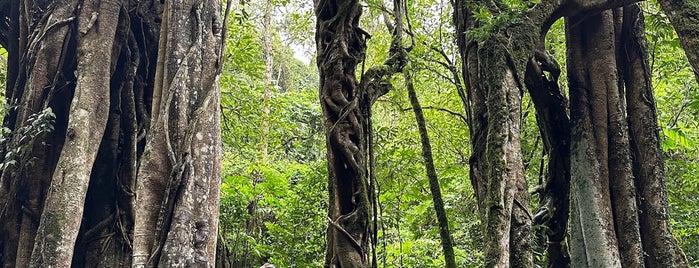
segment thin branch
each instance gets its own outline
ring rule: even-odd
[[[426,107],[422,107],[422,109],[431,109],[440,111],[445,112],[454,116],[456,116],[460,118],[464,123],[468,124],[468,122],[465,116],[457,112],[452,111],[444,108],[438,107],[428,106],[424,106]],[[405,108],[401,110],[404,111],[408,111],[413,109],[411,108]]]

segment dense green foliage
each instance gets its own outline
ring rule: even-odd
[[[248,13],[258,9],[252,4],[240,5],[229,31],[227,64],[222,77],[225,151],[224,184],[222,189],[221,230],[237,264],[244,266],[259,265],[267,261],[282,267],[317,267],[323,263],[325,241],[327,185],[321,117],[318,103],[315,65],[306,63],[313,37],[310,31],[312,16],[310,7],[291,2],[274,2],[274,92],[270,101],[271,113],[266,117],[262,111],[265,66],[262,53],[261,14]],[[460,68],[453,37],[451,7],[447,1],[410,1],[408,12],[415,45],[410,54],[418,95],[423,105],[455,246],[458,267],[476,267],[482,262],[483,252],[477,208],[468,176],[469,142],[464,110],[448,66]],[[443,267],[437,224],[420,154],[419,137],[402,79],[395,78],[393,90],[377,102],[373,111],[376,171],[379,201],[378,224],[379,240],[377,250],[379,267]],[[699,150],[695,144],[699,139],[699,89],[672,28],[655,3],[646,3],[644,7],[647,18],[649,44],[653,57],[651,61],[660,122],[662,126],[673,231],[681,243],[691,263],[699,264],[699,191]],[[368,1],[361,26],[372,35],[362,71],[385,62],[390,44],[390,34],[384,22],[391,18],[382,1]],[[542,148],[532,105],[525,95],[523,106],[522,150],[530,190],[539,184]],[[565,46],[562,22],[558,21],[547,36],[547,50],[565,67]],[[493,31],[508,18],[477,12],[483,31]],[[262,143],[269,144],[269,158],[264,162],[258,151]],[[543,240],[534,238],[536,252],[542,253],[545,246]],[[292,48],[308,50],[301,60],[295,57]],[[264,136],[260,128],[265,120],[271,125],[270,133]],[[543,263],[543,255],[535,254],[537,263]],[[513,13],[526,6],[513,5]],[[562,89],[567,81],[561,79]],[[538,205],[534,196],[532,206]]]
[[[313,18],[311,2],[284,0],[274,1],[272,95],[266,102],[263,97],[265,64],[262,45],[262,3],[240,2],[234,8],[227,31],[226,64],[220,79],[222,91],[222,135],[224,142],[223,184],[221,190],[220,237],[228,248],[234,267],[258,267],[266,261],[281,267],[321,267],[324,260],[327,222],[327,172],[325,158],[325,140],[318,96],[316,67],[312,60],[313,42]],[[434,0],[409,1],[408,14],[415,46],[410,55],[418,97],[424,108],[436,166],[449,219],[459,267],[478,267],[483,261],[482,239],[476,203],[468,175],[470,148],[465,112],[448,66],[460,68],[453,36],[450,1]],[[395,78],[393,90],[376,103],[373,114],[377,186],[379,200],[377,252],[379,267],[444,267],[436,219],[420,153],[419,137],[402,79]],[[699,267],[699,127],[699,87],[672,27],[655,2],[644,3],[653,78],[665,153],[672,229],[691,263]],[[362,71],[385,61],[390,44],[390,34],[384,22],[390,18],[382,1],[368,0],[361,26],[372,35]],[[529,187],[533,190],[539,183],[542,147],[531,103],[525,95],[523,106],[522,148]],[[528,6],[518,1],[505,1],[513,13],[495,17],[482,10],[476,13],[484,34],[512,21],[518,11]],[[547,50],[565,67],[565,47],[562,23],[558,21],[547,36]],[[543,262],[544,241],[534,238],[537,264]],[[0,68],[6,70],[6,52],[0,48]],[[260,150],[264,144],[269,148],[268,156],[262,156]],[[0,85],[5,86],[5,72],[0,72]],[[269,133],[263,132],[263,124],[269,124]],[[264,106],[271,107],[268,115],[263,110]],[[534,195],[531,206],[538,205]],[[565,78],[560,83],[565,90]],[[534,232],[544,231],[534,226]]]

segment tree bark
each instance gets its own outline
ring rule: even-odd
[[[424,117],[412,80],[409,70],[405,69],[404,76],[406,85],[413,112],[414,112],[422,146],[422,155],[425,162],[425,168],[430,187],[434,207],[437,217],[442,248],[445,259],[445,267],[452,268],[458,267],[456,265],[451,234],[449,230],[449,224],[443,201],[438,178],[434,164],[431,147]]]
[[[470,122],[472,156],[470,160],[470,177],[478,202],[485,235],[486,267],[530,267],[532,263],[531,247],[529,241],[531,218],[529,211],[529,197],[524,176],[519,138],[521,105],[521,88],[525,62],[524,58],[534,46],[534,38],[539,36],[536,24],[524,24],[522,28],[514,31],[518,33],[516,37],[508,38],[499,34],[493,34],[481,40],[466,37],[470,31],[478,26],[469,11],[466,1],[455,1],[455,22],[458,34],[457,39],[463,64],[463,75],[468,91]],[[517,41],[509,43],[508,39]]]
[[[618,244],[613,227],[614,221],[611,209],[608,156],[608,111],[607,96],[610,91],[615,91],[617,83],[614,47],[614,31],[611,11],[605,11],[600,14],[581,19],[571,18],[566,20],[566,36],[568,47],[568,61],[569,83],[571,95],[571,245],[572,262],[577,265],[592,267],[621,267]]]
[[[0,12],[12,31],[0,31],[1,40],[17,40],[7,43],[11,69],[6,98],[16,109],[5,117],[3,126],[12,130],[11,139],[0,148],[2,168],[0,194],[2,232],[0,261],[4,267],[83,266],[123,267],[132,265],[135,217],[139,215],[138,250],[144,237],[162,237],[157,244],[161,258],[152,258],[162,266],[214,262],[220,173],[220,143],[218,119],[218,77],[223,41],[220,1],[160,5],[159,1],[107,0],[61,0],[57,1],[28,1],[10,5],[10,12]],[[144,226],[143,217],[155,214],[160,226]],[[153,152],[154,144],[165,144],[162,151]],[[135,203],[136,195],[142,201],[157,201]]]
[[[362,60],[366,49],[365,38],[366,33],[358,26],[361,9],[358,0],[346,1],[323,0],[316,3],[315,13],[317,18],[316,27],[317,62],[320,78],[319,95],[325,123],[329,172],[332,197],[330,223],[328,251],[330,262],[329,267],[368,267],[370,263],[368,255],[370,249],[369,238],[371,233],[369,221],[371,217],[371,205],[368,198],[369,185],[366,175],[366,149],[364,141],[364,126],[360,124],[362,114],[359,109],[358,100],[361,93],[355,74],[357,65]]]
[[[507,244],[507,220],[501,211],[516,207],[509,204],[513,182],[517,182],[516,161],[510,161],[508,150],[500,148],[512,148],[518,143],[502,138],[507,128],[518,129],[513,115],[519,112],[519,100],[511,98],[522,83],[528,61],[528,69],[525,80],[537,108],[538,120],[548,149],[556,145],[561,151],[550,151],[548,182],[541,191],[543,207],[534,219],[549,226],[549,240],[555,244],[548,246],[549,265],[556,267],[570,264],[597,267],[614,267],[618,266],[643,267],[645,261],[641,244],[641,235],[637,203],[636,186],[632,175],[638,172],[632,164],[630,144],[640,137],[629,136],[623,85],[626,78],[617,76],[622,26],[640,18],[622,20],[620,8],[616,17],[607,9],[621,7],[636,1],[615,1],[543,1],[525,12],[517,23],[502,25],[485,25],[496,28],[484,34],[482,22],[474,19],[470,11],[486,7],[490,15],[496,17],[500,15],[501,10],[497,3],[471,7],[466,1],[455,1],[454,17],[464,77],[468,90],[468,103],[472,150],[470,177],[478,201],[480,214],[484,221],[487,266],[518,265],[507,261],[504,256],[516,250]],[[543,38],[553,22],[564,15],[567,20],[568,68],[571,97],[571,120],[568,128],[564,98],[555,92],[556,86],[549,77],[557,77],[557,68],[543,50]],[[565,236],[566,216],[552,217],[547,210],[552,209],[559,215],[566,215],[568,190],[552,190],[553,186],[565,189],[570,175],[570,200],[572,261],[568,261],[562,241]],[[551,174],[551,165],[558,167],[558,173]],[[655,182],[657,193],[663,184]],[[571,133],[568,147],[567,133]],[[660,200],[657,207],[665,207]]]
[[[667,210],[667,189],[665,183],[664,172],[663,153],[660,145],[659,128],[648,60],[648,53],[643,12],[637,4],[624,7],[624,27],[621,49],[624,80],[626,90],[627,112],[629,116],[630,147],[633,164],[633,173],[639,204],[640,233],[645,254],[645,262],[648,267],[688,267],[687,260],[670,231],[669,218]]]
[[[614,267],[687,267],[687,262],[669,231],[667,220],[665,189],[662,174],[662,164],[657,123],[648,67],[642,14],[638,6],[635,4],[583,18],[574,17],[567,20],[569,79],[572,105],[571,158],[572,187],[571,192],[571,246],[574,264],[580,265]]]
[[[548,157],[545,174],[545,180],[543,188],[539,189],[539,200],[540,206],[533,220],[533,224],[546,226],[547,243],[546,252],[549,267],[570,267],[570,260],[566,239],[569,208],[570,166],[570,119],[568,113],[568,101],[559,88],[558,81],[560,70],[558,63],[543,49],[544,44],[540,44],[528,63],[526,72],[525,83],[535,107],[537,123],[543,140],[544,152]]]
[[[95,160],[101,139],[104,133],[109,113],[104,103],[109,101],[109,81],[103,78],[110,76],[110,69],[99,66],[103,64],[111,66],[111,54],[120,8],[119,2],[113,1],[85,1],[80,14],[77,19],[78,34],[77,65],[77,81],[74,95],[70,108],[66,139],[45,199],[45,203],[36,235],[30,266],[35,267],[47,267],[51,266],[66,267],[72,263],[73,249],[80,227],[80,217],[74,217],[82,214],[92,166]],[[99,24],[94,24],[97,19],[101,20]]]
[[[699,29],[696,27],[699,23],[699,2],[688,0],[658,0],[663,10],[668,17],[679,38],[681,44],[689,61],[690,65],[693,67],[695,77],[699,82]]]
[[[220,71],[220,56],[222,43],[220,9],[220,1],[193,1],[165,2],[162,27],[168,31],[160,31],[160,48],[155,76],[156,80],[153,97],[152,120],[148,140],[138,173],[134,234],[134,266],[170,266],[213,265],[215,258],[216,238],[218,226],[218,206],[221,152],[218,75]]]

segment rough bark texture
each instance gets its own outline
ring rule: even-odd
[[[614,48],[614,31],[611,11],[605,11],[596,15],[584,18],[571,18],[566,20],[566,38],[567,36],[569,82],[571,98],[571,254],[573,264],[577,266],[598,267],[621,267],[617,240],[615,235],[611,199],[609,191],[608,138],[608,113],[607,96],[609,92],[617,90],[617,81]]]
[[[468,32],[478,26],[472,18],[466,1],[456,1],[454,18],[458,33],[457,40],[463,62],[463,77],[468,90],[469,107],[472,156],[470,160],[470,178],[475,191],[485,232],[486,267],[528,267],[532,265],[532,260],[529,233],[532,219],[529,210],[529,200],[523,169],[519,139],[521,104],[521,89],[523,82],[524,64],[538,34],[535,24],[526,23],[508,33],[516,36],[512,39],[500,34],[494,34],[482,40],[467,38]]]
[[[645,262],[647,267],[688,267],[688,263],[677,242],[670,232],[669,217],[667,210],[667,190],[665,185],[664,172],[663,153],[660,145],[659,130],[656,108],[651,80],[644,20],[642,11],[638,5],[631,5],[624,8],[624,30],[622,34],[622,66],[626,91],[627,112],[629,116],[630,148],[633,159],[633,172],[639,203],[640,234],[643,242],[643,249],[646,255]]]
[[[369,68],[361,77],[361,82],[357,82],[355,73],[357,65],[364,59],[368,34],[358,26],[361,9],[357,1],[320,1],[316,3],[316,40],[320,81],[319,94],[325,120],[326,132],[328,168],[329,215],[328,242],[325,267],[366,267],[370,265],[377,265],[375,250],[377,237],[376,226],[377,217],[375,213],[378,202],[375,191],[375,179],[373,169],[371,107],[378,99],[392,89],[391,76],[402,71],[407,62],[408,49],[403,46],[405,3],[400,0],[394,0],[394,25],[388,26],[393,32],[387,60],[381,65]]]
[[[668,17],[678,36],[681,44],[690,63],[694,70],[695,77],[699,82],[699,26],[699,4],[697,1],[689,0],[658,0],[663,10]]]
[[[134,235],[134,266],[148,266],[181,267],[195,265],[213,265],[215,250],[218,219],[218,202],[220,178],[220,131],[218,78],[222,40],[221,33],[220,2],[212,1],[201,2],[193,1],[169,1],[165,3],[162,24],[161,39],[155,76],[156,81],[154,89],[151,126],[137,182]]]
[[[458,267],[456,265],[451,234],[449,230],[449,224],[443,201],[439,182],[434,164],[431,147],[424,117],[412,80],[409,70],[404,70],[405,81],[413,112],[414,112],[419,131],[422,148],[422,154],[425,164],[425,168],[429,184],[435,210],[437,217],[441,242],[445,261],[445,267],[452,268]]]
[[[111,66],[111,53],[120,7],[117,1],[85,1],[77,20],[78,33],[77,38],[77,81],[74,95],[70,108],[66,139],[45,199],[45,204],[37,232],[33,252],[30,263],[32,267],[68,266],[72,263],[73,249],[80,227],[80,218],[74,215],[82,215],[92,166],[99,148],[99,143],[104,133],[108,117],[108,106],[102,105],[109,100],[109,81],[104,78],[110,76],[110,70],[103,65]],[[95,24],[98,15],[101,23]]]
[[[217,221],[220,148],[218,121],[218,83],[223,23],[220,19],[220,1],[200,1],[196,5],[179,1],[164,6],[157,1],[103,0],[58,0],[54,1],[13,1],[9,10],[0,12],[10,29],[0,29],[0,37],[10,59],[6,94],[9,104],[18,107],[5,117],[3,126],[12,130],[11,140],[0,148],[2,168],[0,195],[2,232],[0,261],[4,267],[49,266],[59,267],[82,266],[131,267],[135,215],[158,215],[159,227],[150,228],[148,236],[162,237],[156,245],[162,266],[177,266],[181,263],[214,263]],[[160,203],[135,207],[135,200],[149,195],[167,198]],[[156,141],[168,144],[161,152],[143,154],[146,143],[150,149]],[[153,190],[149,194],[135,188],[137,180],[142,188]],[[175,158],[157,158],[159,153],[166,153]],[[153,170],[148,163],[164,163]],[[159,53],[162,64],[155,64]]]
[[[539,201],[540,205],[532,223],[546,226],[547,243],[546,254],[548,261],[549,267],[569,267],[570,263],[566,239],[569,208],[570,167],[570,119],[568,113],[568,101],[562,93],[558,85],[560,70],[558,63],[542,49],[537,49],[528,64],[525,81],[529,93],[535,106],[537,122],[544,144],[544,153],[549,156],[545,174],[545,183],[539,191]],[[541,43],[540,48],[545,47]]]
[[[601,267],[686,267],[687,263],[669,231],[666,211],[667,207],[657,123],[648,67],[642,14],[639,7],[635,4],[587,17],[574,17],[567,20],[568,61],[569,81],[571,96],[571,244],[573,265]]]
[[[642,81],[639,69],[631,70],[637,74],[621,77],[617,75],[618,65],[624,65],[621,40],[635,40],[627,36],[622,37],[622,31],[631,31],[628,26],[643,19],[631,16],[618,8],[636,1],[543,1],[527,11],[519,22],[497,28],[488,35],[475,38],[469,34],[480,27],[469,11],[486,6],[494,17],[499,15],[498,4],[474,6],[465,1],[455,1],[454,17],[465,82],[467,90],[472,152],[470,176],[486,231],[486,266],[520,265],[504,259],[508,251],[517,256],[516,249],[506,241],[523,241],[507,237],[507,220],[501,211],[517,207],[510,204],[512,185],[508,180],[517,181],[516,162],[510,160],[507,148],[518,144],[502,138],[508,128],[516,130],[516,126],[506,114],[518,114],[519,100],[510,98],[515,88],[521,88],[524,66],[528,66],[525,80],[537,110],[537,118],[549,157],[547,181],[540,191],[542,206],[534,220],[548,227],[548,257],[550,267],[563,267],[569,265],[596,267],[644,267],[646,260],[641,245],[641,234],[650,233],[649,226],[639,222],[637,199],[643,199],[645,186],[636,185],[634,175],[639,176],[638,160],[631,157],[646,154],[634,147],[639,139],[648,140],[649,153],[660,152],[656,139],[648,131],[658,124],[648,125],[647,121],[655,120],[654,116],[635,127],[627,125],[626,94],[624,88],[624,80],[628,85]],[[542,49],[544,36],[552,22],[563,16],[567,16],[568,68],[571,97],[571,120],[568,124],[565,101],[556,84],[559,68]],[[662,229],[665,212],[662,178],[654,177],[650,182],[656,195],[640,208],[655,201],[660,221],[653,223]],[[570,240],[572,247],[572,260],[567,258],[565,241],[568,205],[571,209]],[[659,231],[666,238],[662,249],[655,247],[658,251],[678,252],[669,232]],[[682,253],[658,253],[675,258]],[[640,109],[637,104],[629,104],[629,109]],[[508,173],[504,175],[502,163],[506,163]],[[645,107],[645,112],[653,114],[653,109]],[[632,128],[645,129],[643,135]],[[655,164],[655,173],[663,169]],[[682,261],[675,260],[676,265],[683,265]],[[633,59],[640,55],[625,55]],[[570,194],[567,189],[570,175]],[[643,245],[651,243],[644,238]]]
[[[619,249],[622,267],[644,267],[642,244],[639,230],[638,209],[635,184],[633,180],[633,176],[629,140],[628,126],[626,114],[626,104],[623,92],[624,88],[622,83],[623,75],[617,72],[618,77],[616,91],[611,86],[607,96],[607,105],[609,125],[608,130],[609,171],[610,189],[615,225],[615,230],[619,243]],[[623,29],[623,8],[613,9],[613,23],[615,31],[615,51],[617,70],[621,67],[618,60],[621,55],[619,51],[621,36]]]
[[[365,41],[366,33],[358,26],[361,8],[357,0],[345,1],[326,0],[317,2],[315,11],[317,19],[316,29],[317,61],[320,78],[319,93],[326,132],[328,165],[330,176],[331,198],[330,234],[328,247],[329,267],[367,267],[370,263],[368,255],[370,248],[369,239],[371,232],[370,228],[371,206],[368,197],[369,185],[366,175],[366,150],[364,140],[364,129],[358,104],[360,93],[355,74],[357,65],[363,59],[366,47]]]

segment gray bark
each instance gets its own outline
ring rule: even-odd
[[[3,232],[0,241],[0,260],[4,267],[86,266],[131,267],[134,241],[134,217],[139,214],[139,231],[147,237],[159,237],[151,245],[158,248],[153,264],[167,267],[214,262],[217,222],[220,163],[218,76],[221,66],[222,40],[221,2],[201,1],[196,4],[179,2],[181,9],[164,7],[157,1],[105,0],[61,0],[57,1],[28,1],[10,5],[10,12],[0,12],[12,31],[0,29],[0,39],[7,48],[13,71],[8,79],[7,100],[18,108],[4,118],[3,126],[13,130],[12,138],[0,148],[0,162],[4,166],[0,179],[0,221]],[[135,205],[136,197],[143,198],[151,194],[163,198],[156,204]],[[156,215],[158,226],[144,226],[141,216]],[[162,141],[164,157],[144,149]],[[152,192],[136,188],[135,181]],[[161,55],[160,64],[156,64],[157,55]]]
[[[103,64],[111,65],[111,53],[120,7],[116,0],[110,1],[85,1],[78,17],[78,47],[77,82],[73,99],[70,108],[66,140],[51,181],[37,233],[30,264],[33,267],[69,267],[72,261],[73,247],[78,235],[81,218],[75,215],[82,215],[90,176],[101,138],[104,133],[108,114],[108,107],[102,104],[109,101],[109,81],[103,77],[110,77],[110,69],[99,66]]]
[[[669,217],[667,209],[667,189],[665,183],[663,154],[660,144],[659,130],[656,107],[651,80],[644,20],[641,8],[637,5],[632,5],[624,8],[624,27],[622,47],[624,79],[626,89],[627,113],[629,117],[630,148],[633,158],[633,172],[639,203],[640,232],[645,254],[645,262],[648,267],[688,267],[688,262],[678,244],[670,231]]]
[[[166,2],[163,18],[161,36],[153,104],[153,118],[145,151],[138,173],[136,198],[134,236],[134,266],[182,267],[193,265],[214,265],[218,221],[218,202],[220,178],[220,131],[218,78],[222,40],[221,31],[220,2],[176,1]]]

